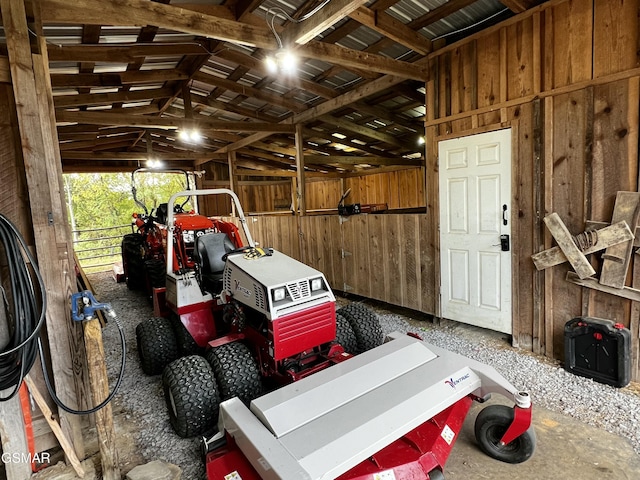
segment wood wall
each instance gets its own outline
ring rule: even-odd
[[[565,277],[570,267],[564,264],[539,272],[534,268],[530,255],[555,245],[541,218],[556,211],[572,233],[583,232],[589,220],[610,222],[617,191],[638,191],[638,140],[640,73],[638,18],[640,1],[578,0],[553,0],[430,55],[431,78],[427,85],[425,193],[421,173],[399,172],[342,181],[344,188],[353,188],[349,201],[365,203],[387,202],[391,206],[427,206],[426,214],[388,215],[367,215],[351,217],[341,224],[338,217],[304,217],[298,221],[299,235],[281,249],[324,271],[336,288],[439,315],[438,141],[445,139],[511,127],[513,135],[513,343],[525,349],[563,360],[563,325],[574,316],[588,315],[611,319],[624,324],[632,333],[632,376],[639,380],[638,347],[640,306],[635,302],[566,282]],[[282,229],[280,222],[296,223],[292,218],[259,219],[255,222],[276,233]],[[626,285],[640,286],[640,261],[634,261]],[[396,201],[394,191],[411,193]],[[598,255],[591,256],[598,272]]]
[[[364,175],[354,175],[344,178],[306,177],[305,182],[305,198],[307,211],[336,209],[341,196],[347,189],[351,189],[349,196],[345,199],[345,203],[378,204],[387,204],[389,209],[400,209],[425,207],[424,168],[404,168],[397,171]],[[241,177],[235,183],[234,188],[246,212],[268,212],[291,211],[292,199],[292,192],[295,188],[291,178]],[[200,188],[229,188],[229,175],[227,166],[209,163]],[[206,198],[205,202],[207,210],[210,214],[227,215],[230,211],[230,204],[226,201]]]

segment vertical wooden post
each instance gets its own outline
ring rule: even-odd
[[[230,190],[236,193],[237,184],[236,179],[236,161],[237,157],[236,155],[236,151],[228,151],[229,182],[229,186]],[[235,206],[234,202],[231,200],[231,215],[234,216],[236,215]]]
[[[182,96],[184,105],[185,117],[190,119],[193,118],[193,111],[191,99],[191,94],[190,89],[188,83],[184,83],[182,86]]]
[[[42,108],[43,95],[48,93],[46,100],[53,104],[51,91],[41,75],[49,70],[46,64],[46,48],[42,49],[43,42],[39,43],[41,51],[32,52],[25,9],[23,0],[0,0],[0,7],[6,37],[9,60],[28,189],[35,244],[39,267],[44,280],[48,299],[47,324],[52,365],[55,372],[54,380],[57,393],[61,400],[71,408],[78,408],[74,371],[80,370],[72,357],[75,332],[71,322],[69,309],[67,304],[69,296],[75,285],[74,273],[71,267],[69,233],[63,196],[61,169],[54,124],[50,112]],[[84,450],[79,418],[60,411],[60,421],[64,432],[71,440],[78,457],[84,458]]]
[[[306,252],[304,238],[304,233],[302,229],[302,222],[301,217],[306,215],[305,184],[305,177],[304,170],[305,166],[304,155],[303,128],[303,124],[297,124],[296,127],[295,139],[296,151],[296,166],[297,174],[296,178],[297,184],[296,194],[297,200],[298,214],[296,218],[300,256],[301,262],[306,262]]]
[[[303,137],[303,124],[297,124],[295,136],[296,154],[297,182],[297,189],[298,211],[299,215],[302,216],[306,215],[305,192],[305,181],[304,168],[305,164],[304,160]]]

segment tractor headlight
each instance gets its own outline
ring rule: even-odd
[[[285,287],[278,287],[280,288],[276,288],[272,291],[273,299],[276,302],[280,301],[285,299],[286,294],[286,290]]]
[[[311,279],[310,283],[311,285],[311,289],[312,293],[314,291],[320,290],[324,287],[323,286],[322,278],[314,278],[315,279]]]

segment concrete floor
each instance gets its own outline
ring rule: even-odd
[[[510,480],[516,478],[546,480],[556,479],[577,480],[640,480],[640,456],[636,454],[627,440],[591,426],[567,416],[534,406],[533,421],[537,439],[537,446],[533,457],[524,463],[515,465],[507,464],[495,460],[483,454],[477,446],[473,430],[476,414],[493,400],[482,405],[474,404],[464,423],[462,430],[445,467],[444,473],[447,480],[469,480],[473,479]]]

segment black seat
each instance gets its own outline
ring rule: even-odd
[[[194,257],[198,267],[202,289],[216,295],[222,291],[222,279],[225,262],[222,258],[225,254],[235,249],[235,245],[233,243],[225,233],[208,233],[196,238],[195,242]]]
[[[163,203],[159,204],[156,210],[156,214],[155,216],[158,223],[162,224],[166,224],[167,220],[168,212],[168,204],[166,203]]]

